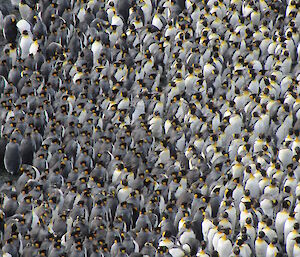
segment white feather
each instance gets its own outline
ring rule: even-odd
[[[36,214],[34,210],[32,210],[32,220],[31,227],[32,229],[36,228],[37,224],[38,226],[39,218],[37,214]]]
[[[25,30],[28,31],[30,34],[31,32],[30,33],[31,29],[31,26],[29,22],[24,19],[21,19],[16,25],[21,35]]]
[[[32,166],[32,168],[35,172],[35,180],[39,180],[40,176],[41,176],[39,170],[34,166]]]

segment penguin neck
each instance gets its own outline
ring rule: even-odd
[[[264,240],[262,238],[258,237],[257,240],[258,243],[262,243]]]

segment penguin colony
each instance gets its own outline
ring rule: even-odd
[[[0,60],[1,123],[0,158],[8,172],[19,176],[17,180],[5,182],[1,188],[0,206],[1,256],[23,257],[46,256],[52,257],[163,256],[175,257],[192,256],[206,257],[253,256],[261,257],[282,256],[300,256],[300,173],[299,158],[300,100],[299,96],[300,66],[299,30],[300,26],[300,2],[293,0],[139,0],[84,0],[80,1],[58,0],[11,0],[17,15],[0,11],[0,24],[5,41]]]

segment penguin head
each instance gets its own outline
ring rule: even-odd
[[[124,254],[126,253],[126,248],[123,246],[120,247],[120,252]]]
[[[250,210],[252,205],[251,202],[244,202],[244,203],[246,210]]]
[[[289,209],[290,205],[291,207],[291,202],[288,200],[284,200],[282,203],[282,207],[285,209]]]
[[[265,237],[265,232],[261,231],[259,231],[258,236],[261,240],[262,239]]]
[[[248,224],[248,225],[252,224],[252,218],[251,217],[247,217],[246,220],[246,224]]]
[[[46,256],[47,252],[47,251],[43,249],[44,250],[39,250],[38,252],[40,256]]]
[[[122,180],[121,183],[124,187],[128,186],[128,181],[126,180]]]
[[[77,249],[75,250],[82,251],[82,245],[81,244],[77,244],[75,248]]]
[[[159,254],[163,254],[168,253],[168,248],[165,246],[159,246],[157,249],[157,250]]]
[[[233,253],[237,256],[239,256],[240,252],[240,248],[237,246],[233,248]]]
[[[59,242],[55,242],[54,244],[54,248],[59,249],[61,249],[61,244]]]
[[[119,236],[115,236],[114,241],[116,243],[120,243],[120,237]]]
[[[162,236],[166,238],[170,238],[172,235],[170,231],[168,230],[167,230],[163,232]]]
[[[219,255],[218,251],[214,250],[213,250],[211,254],[211,257],[219,257]]]
[[[14,136],[13,135],[10,139],[10,142],[17,143],[17,138]]]
[[[32,197],[33,196],[29,195],[25,197],[24,200],[27,204],[30,204],[32,199]]]
[[[21,33],[23,34],[21,35],[28,36],[28,34],[29,34],[27,30],[25,30]]]
[[[187,229],[191,229],[192,225],[190,221],[187,221],[184,223],[184,227]]]
[[[293,240],[295,240],[297,244],[300,244],[300,237],[297,237]]]

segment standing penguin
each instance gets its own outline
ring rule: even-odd
[[[6,136],[5,134],[1,136],[0,139],[0,162],[3,163],[4,159],[4,157],[6,146],[8,142],[8,139],[7,134]]]
[[[3,23],[4,23],[3,28],[3,34],[8,43],[15,43],[17,36],[18,30],[16,24],[16,19],[15,15],[9,15],[5,17]]]
[[[117,1],[116,7],[118,14],[122,16],[125,22],[126,24],[129,16],[129,10],[131,7],[130,0],[123,0],[121,1]]]
[[[19,143],[18,145],[17,140],[15,137],[11,138],[9,143],[7,144],[4,157],[4,164],[7,171],[12,174],[17,174],[20,168],[22,161],[21,156]]]
[[[256,256],[266,256],[267,249],[268,245],[264,238],[265,237],[265,233],[262,231],[260,231],[257,238],[255,242],[255,250]]]
[[[162,128],[162,122],[163,122],[159,112],[155,112],[152,118],[149,123],[150,123],[150,129],[152,133],[152,135],[156,138],[161,138],[162,136],[163,131]]]
[[[20,149],[22,160],[22,161],[24,164],[28,164],[32,165],[34,153],[36,149],[36,146],[34,141],[30,133],[26,133],[24,138],[22,140],[20,145]]]
[[[5,217],[10,217],[14,215],[19,205],[17,200],[17,196],[16,192],[13,192],[10,197],[6,197],[4,200],[4,202],[2,208],[5,215]]]
[[[32,37],[27,30],[24,30],[21,37],[20,42],[21,57],[23,60],[27,58],[29,54],[30,47],[33,41]]]

